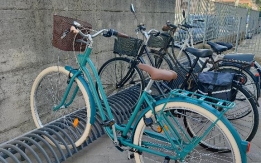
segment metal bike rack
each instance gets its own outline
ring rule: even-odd
[[[7,163],[12,162],[16,163],[20,163],[24,161],[28,163],[45,163],[43,162],[52,163],[59,163],[65,160],[70,157],[74,154],[81,150],[100,137],[105,133],[101,125],[101,119],[98,111],[96,115],[96,120],[92,128],[89,136],[87,140],[81,145],[77,147],[74,144],[72,139],[64,130],[67,126],[59,120],[57,120],[47,125],[42,128],[33,130],[27,133],[0,145],[0,162]],[[115,118],[116,122],[120,123],[127,119],[131,114],[133,107],[139,96],[137,91],[135,87],[132,87],[121,92],[109,97],[108,100]],[[52,145],[48,142],[46,138],[50,139],[54,145]],[[80,110],[75,113],[80,115],[83,110]],[[64,145],[65,149],[62,149],[59,144],[59,143]],[[58,132],[62,132],[63,136],[56,133]],[[70,132],[73,134],[78,134],[76,133]],[[69,148],[69,145],[73,147]]]

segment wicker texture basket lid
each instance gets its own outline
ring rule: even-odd
[[[86,47],[86,44],[78,43],[79,42],[74,42],[75,36],[75,34],[71,33],[71,32],[66,35],[67,36],[62,39],[61,38],[62,34],[63,36],[64,31],[69,30],[72,25],[73,21],[77,21],[79,23],[84,27],[90,29],[92,28],[92,25],[86,22],[72,18],[70,18],[62,16],[57,15],[53,15],[53,36],[52,45],[57,48],[61,50],[68,51],[84,51]],[[82,39],[82,38],[79,34],[78,36],[77,34],[76,39]],[[86,28],[85,30],[80,30],[85,33],[89,32]]]

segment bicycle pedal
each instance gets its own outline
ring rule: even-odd
[[[170,161],[170,157],[168,156],[166,156],[163,163],[169,163]]]
[[[116,145],[115,147],[120,151],[123,152],[125,150],[123,149],[119,146]]]
[[[111,120],[106,120],[101,123],[101,126],[104,127],[111,127],[115,124],[115,120],[113,119]]]
[[[134,153],[131,153],[129,150],[128,153],[128,160],[135,158],[134,157]]]

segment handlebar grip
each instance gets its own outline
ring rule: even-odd
[[[113,29],[109,29],[109,30],[103,33],[103,36],[106,37],[110,37],[113,36],[111,35],[125,38],[129,38],[129,36],[123,33],[117,32],[117,31]]]
[[[123,33],[117,32],[117,36],[116,34],[115,36],[126,38],[129,38],[129,36]]]
[[[177,26],[173,24],[168,23],[170,24],[167,25],[173,28],[177,28]]]
[[[82,25],[76,21],[73,21],[72,25],[76,28],[78,28],[82,27]]]
[[[170,30],[170,27],[166,25],[167,26],[163,26],[162,29],[162,31],[166,31]]]

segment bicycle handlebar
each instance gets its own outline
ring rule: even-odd
[[[171,24],[168,20],[166,23],[166,26],[164,26],[163,25],[162,30],[165,31],[171,30],[175,32],[175,31],[177,28],[177,26],[173,24]]]
[[[189,24],[185,23],[186,24],[180,24],[178,25],[181,29],[185,30],[196,27]],[[203,22],[206,20],[200,19],[194,19],[191,21],[196,22],[194,21]],[[182,28],[182,27],[183,27],[184,28]],[[187,29],[184,29],[185,28]]]
[[[123,33],[117,31],[113,29],[109,29],[108,31],[104,31],[103,34],[104,37],[111,37],[113,35],[114,36],[126,38],[129,38],[129,36]]]
[[[145,24],[140,23],[137,27],[139,27],[135,30],[140,31],[145,31],[146,29]]]
[[[113,29],[103,29],[99,31],[98,31],[92,35],[90,34],[85,34],[81,32],[82,31],[78,29],[81,27],[82,27],[78,22],[74,21],[72,26],[71,27],[69,31],[74,33],[76,34],[80,34],[82,37],[90,39],[95,37],[102,33],[103,36],[106,37],[116,36],[125,38],[129,38],[129,36],[123,33],[117,31]],[[67,29],[63,34],[64,35],[60,38],[64,38],[66,36],[63,36],[69,33]]]
[[[146,39],[148,36],[148,35],[152,34],[156,36],[157,36],[161,33],[157,30],[156,29],[152,29],[147,32],[146,33],[146,29],[145,24],[141,24],[143,23],[140,24],[136,27],[139,27],[134,31],[138,32],[139,30],[144,36],[145,34]]]

